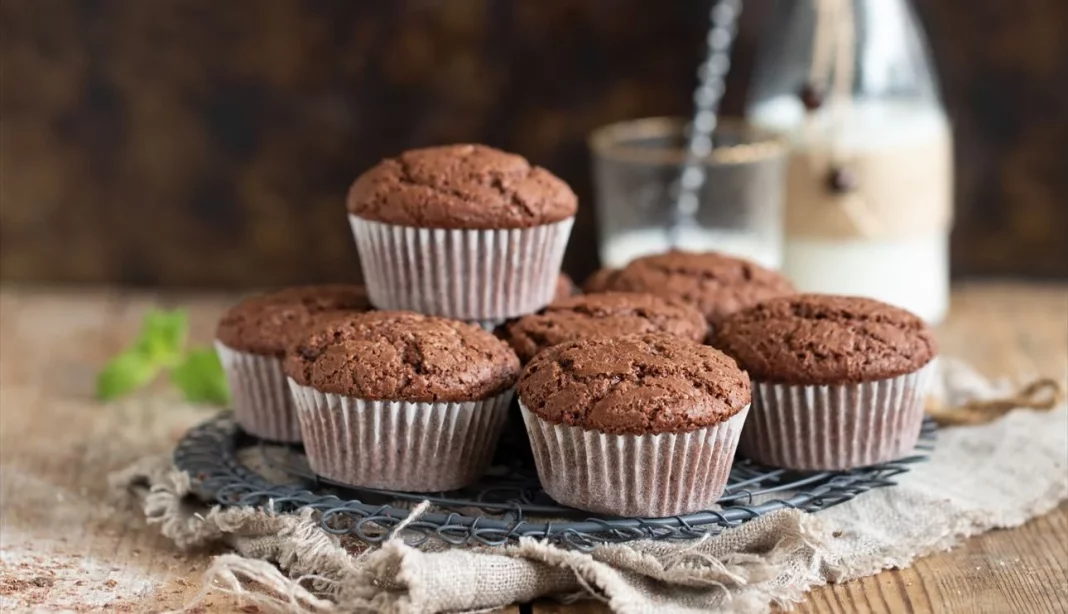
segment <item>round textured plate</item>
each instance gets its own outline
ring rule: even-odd
[[[280,513],[306,507],[319,511],[319,523],[330,533],[351,535],[368,542],[382,542],[416,504],[428,499],[433,507],[406,526],[406,540],[413,544],[434,538],[456,545],[471,543],[498,545],[526,536],[543,538],[584,550],[599,543],[622,542],[641,538],[687,539],[715,533],[776,510],[787,508],[815,511],[844,502],[870,489],[894,485],[893,478],[907,471],[913,463],[926,459],[934,443],[935,424],[926,421],[916,455],[888,463],[847,471],[803,473],[762,466],[740,458],[734,463],[727,489],[718,502],[720,509],[664,518],[630,518],[595,515],[555,504],[541,489],[529,457],[513,454],[523,442],[502,440],[493,469],[474,487],[443,493],[409,493],[348,487],[320,478],[309,470],[300,446],[287,446],[261,441],[243,432],[235,423],[231,412],[224,412],[188,432],[174,451],[175,464],[191,475],[194,492],[205,501],[230,506],[258,506]],[[502,451],[512,451],[513,457],[500,459]]]

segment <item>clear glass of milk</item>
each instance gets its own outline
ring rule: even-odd
[[[714,136],[714,149],[707,159],[705,180],[698,194],[699,209],[691,215],[678,216],[672,194],[672,184],[678,180],[685,157],[685,120],[681,118],[648,118],[614,124],[595,130],[590,139],[593,161],[601,261],[603,266],[620,267],[637,257],[679,249],[694,251],[720,251],[778,269],[782,258],[782,193],[786,146],[780,134],[739,121],[721,121]]]
[[[941,104],[922,29],[907,0],[780,0],[773,8],[749,97],[748,118],[756,125],[790,133],[792,145],[786,172],[783,270],[801,290],[868,296],[901,306],[934,323],[942,319],[948,307],[949,254],[948,238],[952,220],[952,149],[950,128]]]

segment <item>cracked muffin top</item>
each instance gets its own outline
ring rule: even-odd
[[[684,301],[643,293],[608,292],[576,296],[556,301],[537,313],[524,316],[507,325],[506,338],[523,362],[528,361],[544,348],[577,339],[657,332],[669,333],[694,342],[702,342],[707,334],[707,325],[702,314]]]
[[[730,316],[721,322],[714,332],[713,345],[734,357],[755,380],[791,384],[815,385],[863,382],[891,378],[916,371],[931,361],[938,353],[933,332],[918,316],[899,308],[867,298],[806,294],[766,301]]]
[[[401,311],[376,311],[341,319],[335,318],[317,327],[290,351],[284,363],[285,374],[299,384],[324,392],[365,399],[423,402],[461,402],[485,399],[505,391],[516,383],[520,367],[518,359],[507,344],[475,325],[453,320]]]
[[[225,345],[235,350],[261,355],[283,356],[288,347],[299,340],[309,329],[324,319],[339,313],[354,313],[372,309],[363,286],[343,284],[325,284],[311,286],[293,287],[270,293],[247,298],[231,308],[221,319],[216,329],[216,338]]]
[[[725,316],[763,300],[796,293],[793,287],[784,276],[750,261],[715,252],[670,251],[665,253],[637,258],[620,270],[603,269],[592,276],[583,287],[586,292],[609,291],[645,292],[682,299],[697,307],[713,327]]]
[[[409,150],[396,157],[384,160],[360,176],[349,189],[347,205],[350,213],[363,219],[411,227],[454,229],[505,229],[530,227],[561,221],[574,215],[577,209],[577,197],[567,184],[545,169],[530,164],[525,158],[483,145],[462,144]]]
[[[551,423],[579,427],[611,434],[649,434],[686,432],[721,423],[744,409],[750,402],[750,380],[730,357],[715,349],[661,333],[573,341],[554,346],[538,354],[524,369],[518,384],[519,400],[530,412]]]

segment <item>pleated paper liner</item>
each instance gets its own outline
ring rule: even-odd
[[[215,346],[226,375],[236,419],[243,429],[258,437],[274,441],[292,443],[301,441],[301,431],[282,367],[282,358],[255,354],[235,350],[216,340]]]
[[[349,215],[371,303],[378,309],[410,311],[488,324],[534,312],[552,301],[573,219],[528,228],[489,230],[437,229],[407,227],[366,220]]]
[[[512,389],[481,401],[432,403],[368,400],[321,392],[307,386],[302,386],[290,379],[289,383],[303,432],[305,452],[311,469],[318,475],[349,485],[412,492],[451,490],[473,484],[483,475],[488,467],[502,430],[513,393]]]
[[[840,470],[887,462],[909,455],[919,439],[924,415],[924,400],[936,367],[934,360],[916,372],[878,381],[835,385],[795,385],[754,382],[752,414],[741,437],[740,450],[742,455],[766,465],[798,470]]]
[[[572,426],[554,424],[536,415],[519,404],[531,441],[539,479],[545,492],[560,504],[588,511],[622,516],[663,517],[689,513],[711,508],[724,491],[748,407],[723,423],[689,432],[640,435],[613,435]]]

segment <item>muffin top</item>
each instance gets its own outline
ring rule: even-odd
[[[558,277],[556,288],[553,300],[556,301],[571,297],[577,293],[577,289],[572,279],[565,273],[561,272]]]
[[[575,215],[578,199],[568,185],[545,169],[533,166],[523,157],[481,145],[463,144],[409,150],[394,158],[386,159],[360,176],[350,188],[347,205],[350,213],[364,219],[411,227],[459,229],[485,229],[524,228],[560,221]]]
[[[329,284],[289,288],[245,299],[231,308],[221,319],[216,329],[216,338],[225,345],[235,350],[256,354],[282,356],[288,347],[300,339],[310,327],[338,312],[360,312],[370,310],[371,306],[364,287],[355,285]]]
[[[583,284],[582,291],[589,293],[593,293],[609,291],[615,276],[618,273],[619,269],[605,267],[596,271],[587,278]]]
[[[551,347],[540,353],[528,364],[519,380],[518,393],[521,403],[531,412],[552,423],[579,427],[614,434],[650,434],[691,431],[722,422],[743,410],[750,402],[750,380],[731,358],[715,349],[662,333],[571,341]]]
[[[807,294],[769,300],[727,317],[715,330],[713,344],[732,356],[757,380],[780,383],[814,385],[872,381],[894,377],[918,370],[936,356],[937,349],[933,334],[920,318],[909,312],[878,301],[865,298]]]
[[[503,392],[515,384],[520,368],[518,358],[507,344],[475,325],[448,319],[400,311],[375,311],[344,318],[332,319],[311,331],[286,357],[283,371],[299,384],[312,387],[322,392],[367,399],[421,402],[458,402],[480,400]]]
[[[543,349],[567,341],[586,338],[657,332],[668,333],[690,341],[701,342],[707,334],[707,325],[702,314],[693,307],[680,300],[643,293],[609,292],[576,296],[557,301],[537,313],[522,317],[508,325],[506,338],[523,362],[528,361]]]
[[[714,325],[725,316],[765,299],[792,294],[796,291],[788,280],[780,274],[749,261],[714,252],[696,252],[672,251],[636,259],[619,271],[598,273],[588,283],[602,285],[604,290],[646,292],[679,298],[696,306],[705,316],[709,323]]]

